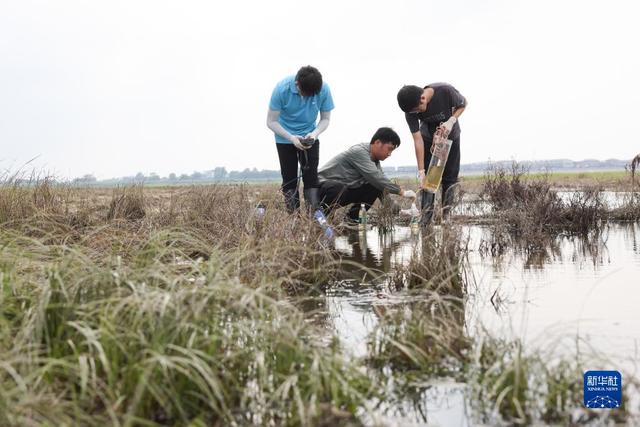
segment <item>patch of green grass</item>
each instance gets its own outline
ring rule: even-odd
[[[318,333],[304,321],[302,313],[289,304],[272,298],[263,290],[247,286],[237,279],[233,260],[237,255],[212,249],[206,261],[190,259],[184,249],[205,245],[197,236],[170,234],[155,236],[132,252],[128,262],[119,257],[93,260],[80,250],[62,246],[44,248],[36,241],[2,233],[2,298],[0,316],[0,357],[3,362],[0,372],[0,405],[4,410],[1,420],[12,426],[34,423],[65,424],[188,424],[192,422],[295,425],[304,424],[318,416],[320,409],[330,407],[354,413],[364,397],[371,394],[370,381],[344,357],[337,342],[327,346],[314,343]]]

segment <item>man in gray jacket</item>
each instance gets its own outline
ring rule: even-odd
[[[353,146],[333,158],[319,170],[318,175],[320,184],[319,193],[320,199],[325,210],[330,211],[333,207],[354,204],[350,209],[348,215],[350,220],[357,221],[361,203],[367,211],[377,198],[381,198],[385,190],[389,193],[396,194],[408,198],[415,198],[416,194],[411,190],[404,190],[399,186],[390,181],[383,173],[380,162],[388,158],[391,154],[400,144],[400,138],[395,131],[387,127],[383,127],[378,129],[371,139],[370,143],[362,143]]]

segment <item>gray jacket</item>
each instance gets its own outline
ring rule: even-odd
[[[380,190],[386,190],[392,194],[400,194],[400,187],[392,182],[384,175],[379,161],[372,161],[370,155],[370,143],[361,143],[351,147],[330,160],[318,171],[318,177],[320,182],[331,180],[339,181],[346,184],[348,188],[356,188],[368,183]]]

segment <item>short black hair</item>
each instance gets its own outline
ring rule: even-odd
[[[397,98],[399,106],[403,112],[410,112],[419,106],[421,97],[424,91],[421,87],[413,85],[405,85],[398,91]]]
[[[384,143],[388,143],[393,144],[396,149],[400,144],[400,138],[396,132],[392,128],[388,127],[380,127],[375,133],[371,139],[370,144],[373,144],[377,139]]]
[[[295,77],[295,81],[298,82],[299,88],[302,95],[306,96],[310,96],[317,95],[320,91],[322,87],[323,82],[321,73],[314,67],[307,65],[309,66],[304,66],[299,69]]]

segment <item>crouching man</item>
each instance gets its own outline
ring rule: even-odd
[[[319,197],[324,209],[328,214],[335,206],[345,206],[353,204],[348,213],[349,220],[357,222],[361,203],[368,211],[377,198],[381,198],[385,190],[391,194],[396,194],[408,198],[415,198],[416,194],[411,190],[404,190],[399,186],[390,181],[383,172],[380,162],[388,158],[391,154],[400,144],[400,138],[395,131],[387,127],[383,127],[378,129],[371,139],[370,143],[361,143],[353,146],[333,158],[318,171],[319,185]]]

